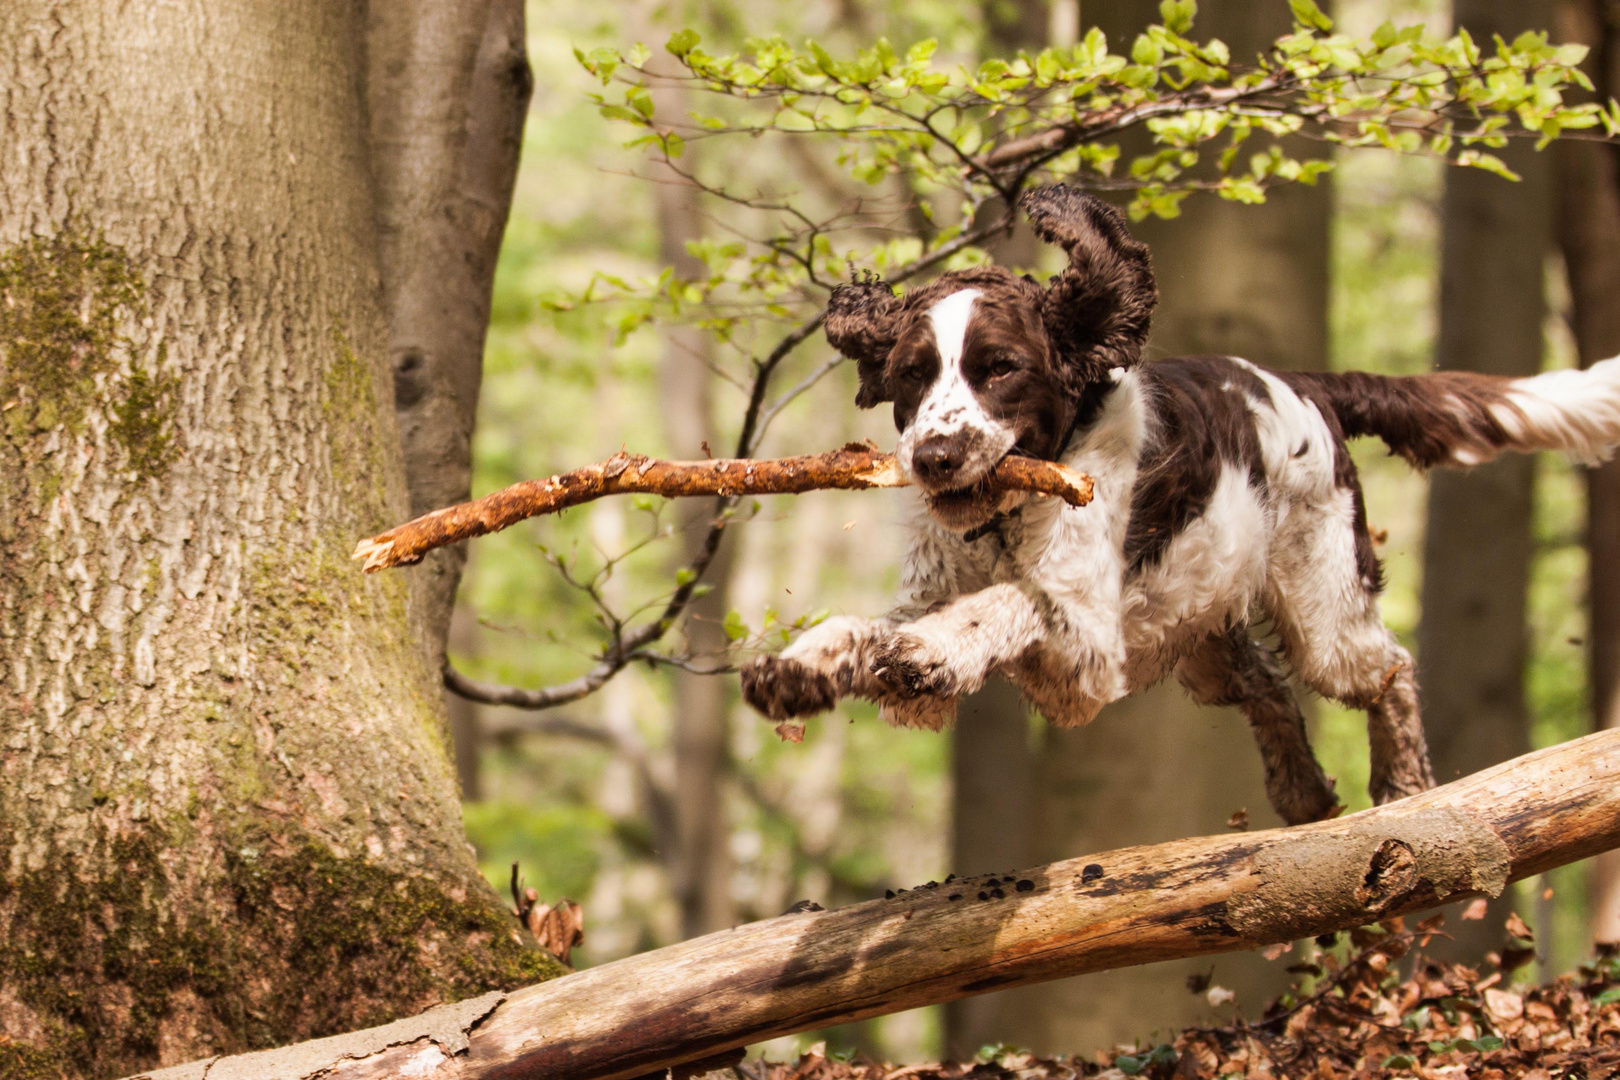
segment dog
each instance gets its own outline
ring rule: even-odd
[[[954,718],[956,702],[999,672],[1051,722],[1064,727],[1088,724],[1103,706],[1174,675],[1197,702],[1241,709],[1259,742],[1269,802],[1289,824],[1317,820],[1339,811],[1333,785],[1314,758],[1288,672],[1316,692],[1368,714],[1371,797],[1381,804],[1433,786],[1412,658],[1383,623],[1376,603],[1383,584],[1347,439],[1373,435],[1417,468],[1475,466],[1506,450],[1558,449],[1586,462],[1604,459],[1620,441],[1620,359],[1519,379],[1448,371],[1411,377],[1271,371],[1227,355],[1141,360],[1158,294],[1147,248],[1131,236],[1118,209],[1077,189],[1057,184],[1027,192],[1020,202],[1039,237],[1066,250],[1070,265],[1044,285],[995,265],[952,271],[902,297],[875,277],[842,285],[831,295],[824,325],[830,344],[857,364],[860,408],[893,402],[899,467],[919,490],[897,605],[882,618],[833,617],[810,629],[779,654],[755,657],[740,672],[745,700],[777,721],[825,712],[847,695],[875,701],[889,722],[938,730]],[[1086,507],[987,486],[989,471],[1009,453],[1060,461],[1095,478],[1095,497]]]

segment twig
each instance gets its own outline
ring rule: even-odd
[[[785,392],[762,413],[759,423],[760,430],[766,430],[780,412],[795,399],[812,388],[824,377],[843,363],[845,358],[834,352],[830,357],[797,384]]]
[[[552,513],[611,494],[644,493],[673,497],[717,495],[730,499],[747,495],[797,493],[821,489],[860,489],[907,485],[893,456],[856,443],[842,449],[823,454],[779,459],[723,459],[703,461],[663,461],[621,451],[602,463],[539,480],[522,482],[475,501],[430,513],[358,544],[353,554],[367,572],[419,562],[429,550],[497,531],[539,514]],[[1091,499],[1092,479],[1057,463],[1010,456],[998,464],[987,479],[991,489],[1012,489],[1060,497],[1072,505],[1083,506]]]

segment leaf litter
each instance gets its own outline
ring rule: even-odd
[[[1074,1080],[1090,1076],[1106,1080],[1382,1080],[1387,1077],[1426,1080],[1606,1080],[1620,1073],[1620,947],[1601,945],[1592,961],[1544,986],[1512,984],[1513,972],[1533,958],[1533,933],[1515,913],[1507,921],[1507,941],[1479,967],[1434,962],[1421,953],[1432,937],[1444,936],[1438,914],[1408,928],[1402,918],[1317,940],[1316,954],[1287,968],[1302,980],[1254,1021],[1240,1016],[1222,1027],[1186,1027],[1169,1042],[1121,1047],[1084,1057],[1043,1057],[1005,1046],[985,1047],[975,1060],[897,1066],[829,1052],[821,1042],[794,1062],[749,1061],[731,1070],[739,1080]],[[1190,992],[1205,993],[1208,979],[1188,982]]]

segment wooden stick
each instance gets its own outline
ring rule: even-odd
[[[432,549],[504,529],[529,517],[555,512],[608,495],[642,493],[673,497],[712,495],[731,496],[796,493],[820,489],[859,489],[907,485],[893,456],[860,444],[823,454],[777,459],[718,459],[702,461],[663,461],[621,451],[606,461],[545,479],[522,482],[474,501],[435,511],[357,544],[354,554],[367,572],[418,562]],[[1091,501],[1092,478],[1056,463],[1021,457],[1007,457],[996,466],[989,478],[991,488],[1023,490],[1061,498],[1078,507]]]
[[[1356,926],[1477,894],[1498,895],[1510,882],[1620,845],[1620,730],[1608,730],[1523,757],[1411,798],[1339,819],[1291,828],[1191,839],[1088,856],[1017,873],[930,883],[894,897],[756,922],[607,964],[522,990],[431,1010],[411,1020],[326,1041],[214,1061],[208,1080],[308,1077],[319,1069],[324,1080],[405,1075],[458,1080],[535,1077],[551,1080],[623,1080],[705,1059],[769,1038],[1048,979],[1173,958],[1256,948]],[[201,1076],[200,1063],[161,1073],[165,1080]]]

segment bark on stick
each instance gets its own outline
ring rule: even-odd
[[[365,572],[417,563],[432,549],[500,530],[536,515],[557,512],[607,495],[641,493],[669,496],[796,494],[819,489],[857,489],[907,486],[893,456],[856,443],[830,453],[777,459],[720,459],[701,461],[663,461],[621,451],[605,461],[543,480],[524,481],[482,498],[427,514],[358,544],[352,557],[363,560]],[[991,486],[1059,497],[1077,507],[1091,501],[1092,478],[1056,463],[1010,456],[996,466],[989,479]]]
[[[835,910],[784,915],[627,958],[512,993],[430,1011],[410,1021],[316,1043],[178,1067],[153,1076],[228,1078],[342,1078],[390,1076],[623,1080],[723,1054],[765,1039],[1032,982],[1171,958],[1250,949],[1365,924],[1475,894],[1498,895],[1509,882],[1620,845],[1620,731],[1606,731],[1522,757],[1410,799],[1338,819],[1292,828],[1185,840],[1082,857],[1010,875],[954,880]]]

